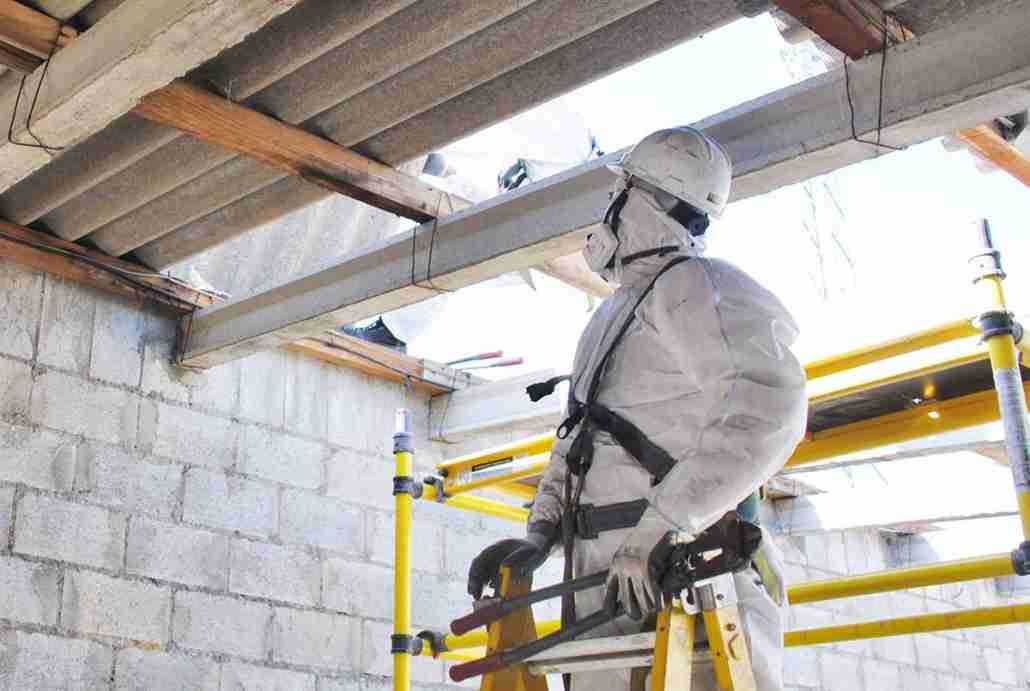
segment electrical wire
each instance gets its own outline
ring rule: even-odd
[[[857,133],[856,122],[856,114],[850,86],[850,73],[848,67],[849,58],[845,54],[843,63],[845,82],[845,86],[847,101],[850,113],[850,120],[852,139],[858,142],[872,145],[880,149],[886,149],[890,151],[903,151],[907,147],[899,147],[881,143],[881,138],[883,126],[883,103],[885,88],[885,79],[889,38],[887,27],[887,14],[885,11],[883,22],[880,28],[882,32],[880,73],[879,78],[879,92],[877,114],[876,141],[860,138]]]
[[[26,118],[25,127],[29,135],[35,140],[36,144],[21,142],[14,139],[14,127],[21,98],[29,73],[23,75],[16,95],[8,130],[8,142],[18,146],[40,149],[52,157],[55,152],[61,151],[66,147],[46,145],[31,129],[31,119],[37,104],[42,85],[46,77],[51,59],[56,52],[64,24],[59,22],[56,35],[47,57],[42,63],[43,69],[37,84]]]
[[[441,288],[433,284],[431,268],[436,234],[441,207],[444,194],[441,192],[438,197],[437,206],[430,231],[430,240],[428,252],[425,281],[420,283],[416,278],[415,261],[417,246],[416,241],[418,228],[421,226],[416,225],[412,230],[411,260],[410,265],[411,285],[427,289],[439,294],[455,292],[450,289]]]

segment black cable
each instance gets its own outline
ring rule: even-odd
[[[419,226],[416,225],[412,230],[412,242],[410,267],[411,285],[433,291],[439,294],[455,292],[452,290],[438,287],[433,284],[431,268],[437,228],[438,224],[440,209],[442,204],[444,194],[442,191],[438,197],[437,209],[433,219],[433,223],[430,232],[430,242],[428,252],[426,273],[424,281],[420,283],[416,278],[415,265],[415,259],[417,247],[416,239]]]
[[[869,144],[878,148],[893,151],[903,151],[907,147],[898,147],[882,143],[881,139],[883,124],[883,103],[885,88],[885,79],[888,44],[888,33],[886,25],[886,12],[882,29],[881,58],[877,118],[876,141],[860,138],[857,133],[856,122],[856,115],[850,87],[850,75],[848,67],[849,58],[845,55],[843,64],[844,70],[846,95],[850,114],[850,120],[852,139],[857,142]]]
[[[8,142],[18,146],[41,149],[49,155],[64,150],[64,147],[46,145],[41,140],[31,129],[31,119],[37,104],[42,85],[46,77],[51,59],[56,51],[64,24],[59,22],[56,36],[53,42],[48,55],[43,64],[43,69],[37,84],[35,92],[26,117],[26,131],[35,140],[36,144],[16,141],[13,136],[13,131],[22,94],[29,74],[23,75],[16,96],[8,131]]]

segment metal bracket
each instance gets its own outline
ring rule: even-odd
[[[695,600],[700,611],[711,611],[737,603],[738,599],[735,585],[732,574],[723,574],[696,584],[694,590],[697,596]]]
[[[434,658],[445,652],[449,652],[449,648],[446,643],[446,635],[440,632],[429,630],[425,630],[418,633],[417,636],[421,643],[428,646]]]
[[[423,647],[423,640],[407,634],[392,634],[390,638],[391,644],[391,654],[407,654],[416,656],[421,655]]]
[[[1009,312],[995,310],[983,313],[977,319],[982,335],[981,339],[986,340],[992,337],[1000,335],[1012,335],[1017,342],[1022,338],[1022,327],[1013,319],[1013,315]],[[1016,338],[1018,332],[1019,338]]]
[[[411,476],[395,476],[393,479],[393,495],[408,494],[415,499],[419,499],[422,495],[422,488]]]
[[[441,477],[433,476],[429,476],[423,479],[423,484],[431,486],[435,489],[435,501],[438,503],[445,503],[448,498],[444,489],[444,482]]]
[[[393,435],[394,447],[394,453],[399,453],[403,452],[412,453],[414,452],[414,447],[412,435],[407,432],[399,432]]]
[[[1012,552],[1012,557],[1013,567],[1016,574],[1022,576],[1030,575],[1030,541],[1024,541],[1017,549]]]

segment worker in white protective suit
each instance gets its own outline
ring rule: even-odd
[[[591,267],[620,288],[597,309],[579,341],[572,378],[569,417],[563,424],[532,505],[526,539],[504,540],[484,550],[470,568],[469,591],[477,600],[503,564],[525,573],[539,567],[562,537],[572,537],[571,574],[567,560],[565,577],[579,577],[610,569],[608,585],[575,594],[575,613],[580,619],[607,606],[611,612],[620,604],[628,614],[589,634],[600,637],[635,632],[660,603],[648,560],[658,545],[675,534],[688,541],[739,505],[742,513],[749,497],[783,467],[804,433],[807,410],[804,371],[789,348],[797,336],[796,323],[780,301],[747,274],[726,261],[702,256],[708,219],[720,217],[730,192],[731,166],[724,149],[698,131],[684,127],[653,132],[623,157],[616,171],[619,175],[603,224],[588,239],[584,254]],[[733,575],[759,691],[782,689],[782,608],[786,602],[782,565],[767,534],[752,567]],[[629,690],[630,669],[572,674],[573,691]],[[693,690],[717,689],[711,667],[695,666]]]

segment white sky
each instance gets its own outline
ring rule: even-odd
[[[972,237],[970,222],[977,217],[989,218],[1008,273],[1007,290],[1014,309],[1024,309],[1030,280],[1027,188],[1003,173],[980,174],[968,152],[948,153],[938,140],[836,171],[808,186],[819,198],[813,215],[805,187],[798,185],[731,205],[724,217],[709,229],[709,254],[735,262],[777,293],[794,313],[802,329],[797,354],[805,360],[888,338],[975,312],[966,264]],[[548,158],[546,131],[572,127],[578,114],[606,152],[617,150],[662,127],[689,123],[797,81],[780,55],[785,46],[768,15],[751,20],[742,20],[582,88],[511,122],[498,125],[449,147],[457,166],[472,170],[471,159],[479,155],[484,162],[483,187],[493,186],[493,176],[518,156]],[[480,372],[495,379],[541,369],[569,372],[577,339],[590,314],[586,297],[537,273],[537,291],[518,284],[477,286],[452,295],[443,313],[409,348],[413,354],[443,361],[490,349],[525,358],[524,366]],[[852,481],[868,491],[886,485],[919,491],[976,491],[987,502],[1012,500],[1006,470],[978,456],[894,463],[845,474],[839,471],[801,478],[840,492]],[[932,537],[948,557],[981,554],[990,541],[992,550],[1015,547],[1019,534],[1015,520],[1002,519],[954,525]],[[804,223],[819,231],[826,262],[825,295],[815,288],[819,265]],[[832,243],[831,230],[846,250],[854,269]],[[843,214],[835,212],[828,191],[832,193]],[[524,134],[540,131],[539,142]]]

